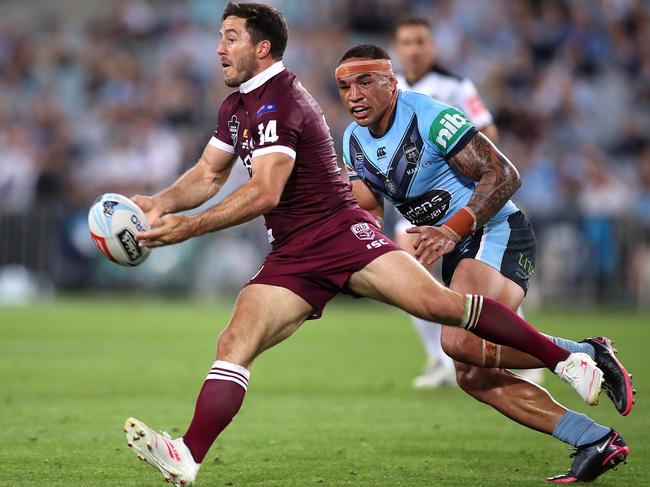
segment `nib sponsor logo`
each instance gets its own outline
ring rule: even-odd
[[[430,128],[429,139],[445,151],[455,143],[462,133],[465,133],[467,128],[471,125],[467,119],[456,109],[447,109],[439,114]]]

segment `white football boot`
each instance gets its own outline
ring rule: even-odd
[[[597,366],[594,360],[587,353],[571,353],[567,359],[558,363],[555,369],[555,373],[564,381],[571,385],[578,393],[588,405],[597,405],[603,379],[603,373]]]
[[[125,423],[124,430],[127,440],[127,445],[135,452],[138,459],[148,463],[160,471],[165,482],[170,483],[177,487],[184,486],[189,486],[193,484],[200,466],[193,459],[189,450],[181,438],[173,439],[166,433],[159,433],[153,430],[140,421],[134,418],[128,418]]]
[[[423,374],[417,377],[413,381],[413,387],[417,389],[433,389],[445,386],[452,386],[456,385],[455,368],[447,368],[441,361],[434,357],[427,362]]]
[[[511,371],[530,382],[532,382],[538,385],[542,385],[545,379],[544,372],[545,369],[539,368],[534,369],[515,369]]]

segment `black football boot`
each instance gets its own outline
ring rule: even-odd
[[[621,436],[615,430],[611,430],[606,436],[595,442],[576,448],[575,452],[570,455],[574,459],[572,465],[567,473],[547,478],[546,482],[563,483],[591,482],[604,473],[625,461],[629,452],[629,448]]]
[[[594,359],[597,365],[603,372],[604,380],[603,387],[618,411],[621,415],[626,416],[630,412],[635,401],[633,397],[636,391],[633,389],[631,377],[616,356],[612,341],[606,337],[585,338],[581,343],[587,343],[593,346],[595,350],[595,355]]]

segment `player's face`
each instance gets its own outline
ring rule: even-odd
[[[221,38],[217,52],[220,58],[220,62],[222,66],[226,85],[230,87],[237,87],[253,77],[258,70],[259,65],[256,53],[256,46],[253,44],[249,34],[245,28],[246,20],[235,16],[229,16],[223,22],[220,32]]]
[[[360,73],[362,74],[348,76],[338,82],[340,98],[352,117],[359,125],[373,127],[378,126],[382,118],[390,107],[392,94],[396,87],[395,78],[373,73]]]
[[[424,71],[428,70],[436,55],[434,43],[429,30],[426,26],[418,25],[406,25],[397,29],[395,36],[395,42],[396,52],[403,66],[406,71]]]

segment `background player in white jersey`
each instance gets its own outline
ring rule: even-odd
[[[394,39],[396,52],[404,72],[396,73],[399,89],[417,92],[437,99],[447,104],[461,109],[475,128],[496,143],[498,134],[492,115],[483,102],[474,84],[470,79],[456,76],[436,63],[437,47],[431,33],[431,24],[423,17],[405,17],[396,24]],[[413,383],[416,388],[433,388],[456,383],[456,373],[452,359],[444,351],[441,345],[441,325],[410,316],[412,321],[423,343],[427,357],[423,374],[415,378]],[[411,225],[406,219],[398,214],[394,230],[396,242],[409,252],[413,253],[414,236],[405,232]],[[518,372],[528,379],[540,383],[543,379],[543,371],[538,368]],[[436,266],[434,273],[439,275],[439,270]],[[521,308],[517,311],[521,314]]]

